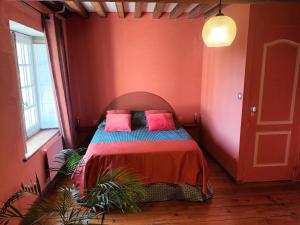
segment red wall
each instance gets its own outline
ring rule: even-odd
[[[13,20],[41,31],[40,15],[21,3],[14,1],[0,1],[0,86],[0,103],[1,107],[0,122],[1,126],[0,133],[0,191],[0,201],[4,201],[19,188],[21,182],[27,183],[31,180],[35,180],[35,172],[40,179],[41,185],[45,186],[47,179],[46,163],[45,161],[46,157],[44,151],[39,151],[31,158],[25,162],[23,161],[25,152],[21,122],[20,100],[19,96],[17,72],[13,48],[11,41],[9,26],[9,19]]]
[[[131,13],[124,19],[119,19],[117,14],[111,13],[104,19],[94,14],[88,19],[83,19],[75,16],[67,20],[67,28],[72,100],[75,116],[80,119],[82,124],[91,124],[99,118],[104,108],[115,98],[126,93],[134,91],[145,91],[155,93],[169,102],[175,109],[181,120],[192,121],[194,112],[200,112],[201,77],[202,65],[202,49],[203,45],[201,34],[203,19],[192,20],[183,18],[172,20],[167,15],[158,20],[152,19],[152,14],[144,14],[142,18],[136,20]]]
[[[237,27],[237,35],[232,45],[228,47],[218,48],[209,48],[205,47],[203,53],[202,93],[201,108],[202,124],[203,128],[202,133],[202,144],[227,170],[231,175],[236,176],[236,165],[239,154],[239,146],[241,125],[242,105],[243,101],[238,99],[238,93],[243,92],[245,71],[248,32],[249,18],[249,5],[238,5],[238,4],[224,8],[224,14],[230,16],[235,20]]]

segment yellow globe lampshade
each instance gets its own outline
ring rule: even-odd
[[[222,14],[219,14],[215,16],[210,18],[204,25],[202,32],[202,37],[207,47],[221,47],[230,46],[234,40],[236,35],[236,31],[237,31],[236,25],[233,19],[229,17]]]

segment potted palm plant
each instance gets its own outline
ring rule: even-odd
[[[145,195],[145,190],[139,181],[139,177],[124,168],[120,168],[115,170],[106,170],[98,175],[95,187],[80,192],[76,187],[72,186],[71,187],[65,186],[60,187],[58,196],[55,200],[51,199],[47,199],[41,189],[37,175],[36,181],[27,185],[21,184],[20,190],[11,196],[3,205],[0,211],[0,224],[6,225],[16,220],[22,221],[21,223],[25,225],[30,225],[39,224],[44,225],[48,224],[67,225],[92,224],[88,221],[95,220],[99,220],[100,224],[104,224],[105,216],[112,208],[125,212],[129,211],[136,212],[140,212],[139,201]],[[82,163],[82,149],[72,150],[66,149],[56,157],[57,162],[61,162],[62,166],[58,168],[52,168],[51,170],[56,171],[66,176],[70,176],[76,167]],[[38,200],[27,214],[23,214],[14,204],[18,200],[29,195],[34,195],[38,196]]]

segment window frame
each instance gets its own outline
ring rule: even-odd
[[[16,22],[12,20],[9,20],[10,31],[11,35],[11,45],[13,49],[16,69],[16,83],[18,91],[18,105],[19,111],[18,115],[22,131],[21,137],[23,141],[24,153],[24,157],[23,161],[25,162],[38,152],[54,138],[61,135],[61,122],[57,96],[51,65],[48,46],[45,38],[45,34],[30,27]],[[37,118],[39,121],[39,129],[27,136],[24,113],[24,109],[22,91],[22,84],[29,84],[24,81],[26,80],[21,81],[17,45],[17,40],[16,36],[29,37],[25,39],[31,39],[30,46],[31,68],[30,68],[35,84],[35,90],[34,88],[36,98]],[[42,57],[47,57],[47,66],[49,67],[46,72],[50,82],[49,87],[53,95],[53,99],[50,102],[53,108],[51,116],[55,113],[55,119],[51,121],[53,124],[47,124],[47,117],[44,116],[45,105],[49,104],[47,98],[41,96],[45,96],[44,88],[40,87],[45,84],[40,78],[40,72],[44,74],[42,69],[46,64],[42,64],[39,68],[40,58],[35,45],[39,44],[42,44],[46,47]],[[27,102],[32,103],[31,98],[27,96]]]

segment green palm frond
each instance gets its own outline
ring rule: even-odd
[[[79,206],[74,202],[72,195],[72,190],[67,187],[63,187],[59,189],[60,194],[56,201],[51,201],[44,199],[40,200],[30,212],[31,213],[24,217],[23,224],[29,225],[38,224],[46,224],[47,220],[55,221],[59,224],[65,225],[86,224],[86,222],[92,219],[98,219],[101,217],[101,213],[93,212],[90,208]]]
[[[17,218],[21,219],[25,216],[21,213],[22,212],[15,207],[13,206],[14,202],[24,197],[29,194],[32,195],[40,196],[43,194],[42,193],[38,177],[36,176],[36,182],[34,183],[30,182],[30,184],[26,185],[25,186],[22,182],[20,190],[13,194],[3,205],[0,211],[0,224],[7,224],[12,220]]]
[[[115,208],[119,209],[124,212],[129,210],[135,212],[139,212],[140,210],[139,203],[141,198],[144,196],[145,192],[144,186],[139,183],[140,177],[136,176],[131,172],[123,168],[119,168],[112,171],[106,170],[99,174],[97,179],[96,186],[93,188],[87,189],[84,194],[84,197],[81,197],[80,193],[75,189],[72,190],[74,200],[75,198],[79,204],[84,205],[90,207],[94,211],[102,211],[106,212],[110,210],[108,209]]]
[[[13,202],[20,198],[20,197],[19,193],[16,193],[9,198],[1,209],[0,214],[0,224],[9,224],[9,222],[13,220],[18,218],[19,219],[23,218],[23,214],[16,208],[12,205]]]
[[[59,154],[56,155],[54,163],[55,162],[59,164],[59,167],[57,168],[50,168],[50,171],[55,171],[59,173],[63,174],[67,176],[72,174],[78,166],[83,166],[83,161],[82,159],[84,154],[86,150],[86,148],[80,148],[76,149],[66,149],[62,150]]]

